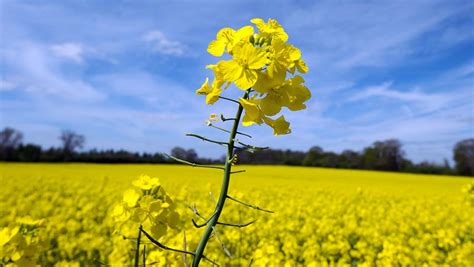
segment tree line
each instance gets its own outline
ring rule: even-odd
[[[375,170],[432,174],[444,174],[474,176],[474,139],[468,139],[458,142],[453,149],[453,157],[455,164],[452,168],[446,158],[443,164],[428,162],[415,163],[406,158],[400,141],[392,139],[377,141],[360,151],[346,150],[340,153],[325,151],[320,147],[316,146],[312,147],[307,151],[302,151],[271,149],[252,151],[243,149],[237,152],[239,164],[270,164],[355,169]],[[37,162],[83,162],[106,163],[176,163],[162,153],[139,153],[122,150],[100,150],[94,149],[87,151],[77,151],[85,145],[85,137],[72,131],[62,131],[59,136],[60,146],[44,149],[39,145],[28,143],[24,145],[22,133],[12,128],[7,127],[0,132],[0,161]],[[200,164],[220,164],[225,159],[200,158],[194,149],[187,149],[176,147],[170,151],[172,156]]]

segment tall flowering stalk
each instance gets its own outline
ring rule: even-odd
[[[143,234],[160,248],[182,253],[193,257],[193,266],[198,266],[202,258],[213,262],[204,256],[204,251],[212,233],[216,231],[216,226],[244,227],[252,223],[240,224],[226,223],[219,221],[220,216],[228,199],[248,207],[266,212],[270,211],[244,202],[230,196],[228,191],[232,174],[240,171],[233,172],[232,167],[237,161],[236,150],[246,150],[251,152],[265,148],[254,146],[244,143],[237,139],[238,135],[249,136],[238,131],[240,123],[246,127],[256,124],[260,125],[265,124],[273,128],[273,135],[282,135],[291,133],[290,124],[283,115],[278,115],[284,106],[291,111],[301,110],[306,108],[305,102],[311,98],[311,92],[304,84],[304,79],[295,73],[305,74],[309,69],[302,59],[300,50],[287,42],[289,37],[281,25],[275,19],[270,19],[266,22],[258,18],[250,20],[258,28],[256,33],[254,26],[249,25],[236,30],[229,28],[223,28],[217,34],[215,40],[211,41],[208,47],[208,52],[214,56],[220,57],[227,53],[231,58],[227,60],[221,60],[215,64],[206,66],[215,74],[211,84],[208,77],[200,88],[195,93],[206,96],[206,103],[211,105],[220,100],[229,101],[237,105],[236,117],[228,118],[211,114],[208,125],[229,134],[228,142],[214,140],[195,134],[187,135],[215,144],[226,146],[227,152],[224,166],[201,165],[170,156],[176,161],[196,167],[220,169],[224,172],[220,194],[213,213],[209,218],[202,217],[194,206],[193,212],[202,219],[205,223],[199,224],[193,220],[194,227],[206,227],[195,251],[186,251],[170,248],[162,244],[140,227],[139,232]],[[242,97],[238,99],[232,99],[221,95],[232,84],[242,91]],[[224,122],[234,122],[230,130],[213,125],[220,120]]]

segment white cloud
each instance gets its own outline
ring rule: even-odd
[[[5,80],[0,80],[0,91],[8,91],[13,90],[15,89],[17,85],[15,83]]]
[[[82,45],[78,43],[61,43],[63,44],[59,44],[51,46],[51,48],[53,52],[56,56],[71,60],[77,63],[79,63],[83,62],[83,56],[84,50]]]
[[[77,77],[69,77],[62,72],[62,62],[55,59],[52,55],[53,52],[44,45],[37,43],[29,42],[10,47],[4,50],[4,62],[8,67],[12,74],[8,76],[10,80],[31,94],[42,97],[52,96],[73,101],[84,101],[88,102],[101,100],[105,98],[105,95],[97,90],[87,82]],[[16,55],[22,55],[20,58]]]
[[[374,97],[378,97],[387,98],[404,102],[408,102],[408,104],[413,104],[419,109],[424,112],[436,109],[444,106],[452,100],[454,96],[452,94],[442,93],[428,93],[422,92],[418,90],[404,91],[399,91],[392,88],[392,82],[385,82],[382,84],[368,87],[364,89],[359,91],[352,96],[347,99],[346,102],[354,102],[363,100]],[[404,106],[404,109],[407,110],[408,106]]]
[[[177,41],[169,39],[165,34],[160,31],[156,30],[157,31],[151,31],[144,35],[143,40],[152,44],[153,48],[153,51],[163,54],[168,55],[180,56],[184,54],[186,49],[185,45]]]
[[[100,75],[93,77],[94,82],[114,95],[120,95],[133,98],[140,101],[148,107],[158,107],[162,110],[174,110],[181,113],[181,110],[186,109],[185,113],[198,104],[201,99],[195,95],[194,91],[190,90],[177,81],[141,70],[134,71],[125,71],[114,73]]]

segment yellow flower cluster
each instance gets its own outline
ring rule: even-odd
[[[144,228],[149,230],[156,239],[166,235],[168,227],[175,228],[179,227],[180,219],[179,213],[175,210],[176,206],[171,198],[160,184],[159,179],[151,177],[147,175],[141,175],[138,179],[132,182],[136,189],[129,189],[124,192],[122,202],[113,207],[112,216],[118,224],[116,230],[120,231],[123,226],[128,224],[129,230],[138,229],[139,225],[143,225]]]
[[[283,115],[274,119],[270,118],[276,115],[285,107],[292,111],[302,110],[306,108],[305,102],[311,98],[311,92],[304,84],[304,79],[299,75],[295,75],[296,70],[302,74],[308,72],[308,67],[302,59],[302,55],[299,49],[288,43],[288,36],[281,25],[275,19],[269,19],[266,24],[262,19],[256,18],[250,21],[258,28],[256,33],[253,26],[245,26],[237,30],[230,28],[223,28],[218,32],[215,40],[211,41],[208,47],[208,53],[220,58],[226,51],[232,58],[228,60],[221,60],[216,64],[206,66],[214,71],[214,80],[210,85],[208,77],[201,87],[197,90],[197,94],[206,95],[206,104],[212,104],[219,100],[222,90],[227,88],[233,82],[238,89],[247,90],[252,88],[257,92],[248,99],[240,98],[239,101],[244,108],[245,114],[242,122],[244,126],[264,123],[273,128],[275,135],[287,134],[291,132],[289,124]],[[289,73],[293,77],[286,77]]]
[[[19,217],[13,225],[1,229],[0,234],[0,266],[35,266],[39,256],[39,251],[41,251],[43,244],[38,233],[41,226],[44,221],[42,220],[34,220],[29,217]]]
[[[248,166],[246,173],[239,174],[237,182],[232,184],[232,197],[276,212],[268,215],[228,200],[220,221],[228,223],[246,223],[256,219],[255,223],[242,229],[219,225],[206,250],[206,256],[224,266],[247,266],[253,257],[253,266],[474,266],[474,216],[474,207],[469,204],[472,193],[472,179],[467,178],[402,174],[380,172],[273,166]],[[161,204],[157,209],[174,210],[180,214],[180,222],[176,224],[166,219],[167,231],[158,241],[174,248],[195,250],[203,229],[195,229],[191,222],[192,217],[198,223],[204,222],[189,209],[195,205],[201,216],[207,217],[212,214],[219,186],[216,182],[216,170],[191,168],[177,165],[15,164],[0,163],[0,182],[2,189],[0,196],[0,236],[1,266],[6,265],[5,261],[23,255],[24,259],[34,259],[39,266],[94,266],[98,265],[125,266],[133,265],[135,241],[127,238],[136,238],[139,222],[133,221],[123,224],[114,211],[118,202],[134,218],[135,209],[144,209],[139,214],[154,210],[143,201],[150,196]],[[146,264],[152,266],[183,266],[183,254],[160,249],[146,242]],[[141,173],[159,174],[160,180],[145,176],[135,179]],[[28,266],[20,262],[9,262],[13,266]],[[23,251],[13,256],[11,247]],[[222,245],[231,254],[232,259],[223,252]],[[160,206],[165,203],[171,204],[167,209]],[[170,225],[177,225],[179,229],[173,229]],[[169,195],[173,196],[173,201],[168,201]],[[184,243],[183,229],[187,235]],[[33,258],[25,256],[34,254]]]

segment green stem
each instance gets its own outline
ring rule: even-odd
[[[230,182],[230,177],[232,165],[232,159],[234,151],[234,141],[237,134],[237,130],[239,125],[241,116],[243,111],[243,107],[239,104],[232,129],[230,133],[226,159],[224,170],[223,180],[220,194],[215,210],[214,215],[207,225],[203,235],[199,243],[195,253],[192,266],[195,267],[199,266],[200,261],[203,256],[204,250],[211,235],[213,230],[217,223],[224,206]],[[243,98],[247,100],[250,92],[248,89]]]

